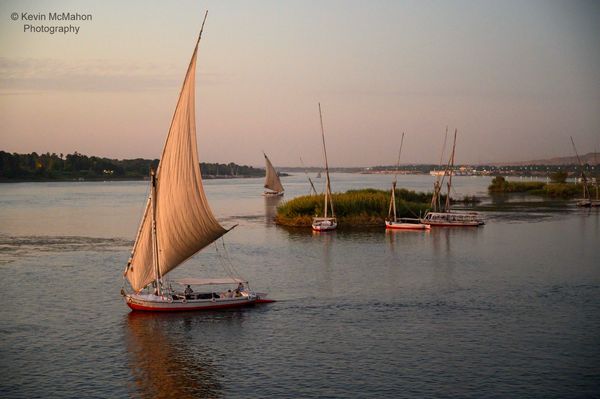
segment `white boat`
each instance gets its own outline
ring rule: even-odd
[[[453,148],[452,152],[443,176],[437,178],[434,184],[434,192],[432,198],[431,207],[432,211],[428,212],[422,220],[422,223],[430,226],[447,227],[476,227],[484,225],[484,221],[480,217],[479,213],[473,212],[451,211],[450,200],[452,181],[452,177],[454,174],[454,160],[456,144],[457,130],[455,128]],[[444,208],[441,207],[441,187],[446,176],[448,176],[447,193]],[[444,139],[444,146],[445,148],[446,139]]]
[[[249,288],[248,282],[230,272],[228,277],[219,279],[187,280],[189,287],[173,288],[173,282],[168,280],[167,274],[179,266],[199,251],[212,243],[229,231],[221,226],[212,213],[204,193],[197,150],[195,120],[195,78],[197,51],[206,18],[206,14],[185,78],[157,171],[150,171],[150,193],[131,254],[124,272],[124,286],[121,292],[127,305],[133,310],[160,311],[200,310],[239,307],[267,301],[264,294],[257,294]],[[232,296],[227,289],[212,289],[196,293],[191,287],[192,283],[198,286],[222,287],[228,284],[237,292]]]
[[[386,220],[386,229],[397,230],[430,230],[430,225],[423,223],[422,219],[416,218],[398,218],[395,220]]]
[[[404,137],[404,131],[402,135],[400,148],[393,182],[392,183],[390,203],[388,214],[388,217],[385,221],[386,229],[405,230],[429,230],[430,226],[421,222],[419,218],[397,218],[396,202],[396,198],[395,194],[396,192],[397,178],[400,160]]]
[[[266,164],[266,173],[264,187],[268,190],[263,193],[264,196],[272,197],[283,196],[284,192],[284,189],[281,183],[279,176],[273,166],[266,154],[263,152]]]
[[[337,228],[337,219],[335,216],[331,192],[329,171],[328,168],[328,164],[325,141],[322,115],[320,103],[318,103],[319,108],[320,122],[322,137],[323,151],[325,163],[326,182],[325,186],[324,205],[324,213],[323,217],[314,217],[312,223],[312,229],[318,232],[322,232],[334,230]],[[329,217],[329,213],[328,215],[329,208],[331,212]]]
[[[485,223],[480,218],[478,213],[474,212],[457,212],[454,211],[450,212],[428,212],[421,222],[430,226],[447,227],[477,227]]]

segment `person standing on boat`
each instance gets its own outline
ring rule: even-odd
[[[236,291],[239,292],[243,292],[245,289],[243,283],[240,282],[238,285],[238,286]]]
[[[184,293],[187,299],[188,298],[189,298],[193,292],[193,291],[190,285],[187,285],[186,289],[185,287]]]

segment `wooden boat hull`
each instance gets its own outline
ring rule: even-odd
[[[433,221],[424,222],[430,226],[437,227],[478,227],[484,224],[480,222],[449,222]]]
[[[431,228],[429,225],[421,223],[406,223],[398,222],[386,221],[386,229],[397,230],[428,230]]]
[[[336,229],[337,227],[337,223],[332,224],[327,226],[321,225],[312,225],[312,230],[318,232],[323,232],[332,231]]]
[[[587,200],[583,199],[585,200],[579,200],[576,204],[577,207],[583,207],[587,208],[596,207],[600,207],[600,201],[596,200]]]
[[[256,295],[252,295],[235,298],[205,299],[195,300],[175,300],[153,295],[145,295],[129,294],[125,296],[125,302],[132,310],[137,311],[169,312],[186,311],[196,311],[217,310],[252,306],[257,303],[270,303],[275,301]]]
[[[421,221],[423,223],[435,227],[478,227],[484,225],[484,221],[479,218],[477,213],[444,212],[440,213],[432,213],[427,214]]]
[[[337,219],[335,218],[314,218],[312,224],[312,229],[313,231],[322,232],[331,231],[336,229],[337,227]]]

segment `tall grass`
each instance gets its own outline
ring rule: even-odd
[[[344,193],[336,193],[332,195],[335,213],[340,225],[361,225],[382,224],[388,214],[390,195],[390,191],[371,189],[363,189],[361,190],[351,190]],[[306,226],[310,225],[314,216],[323,216],[324,196],[319,194],[312,196],[303,196],[287,201],[278,207],[277,211],[276,222],[283,225],[296,226]],[[417,217],[421,212],[423,216],[431,200],[431,193],[418,193],[404,189],[396,189],[396,207],[398,217]]]
[[[489,193],[523,193],[554,198],[563,198],[565,199],[574,198],[582,195],[583,189],[583,184],[567,183],[556,183],[534,182],[525,182],[507,181],[501,176],[497,176],[492,180],[492,184],[488,188]]]

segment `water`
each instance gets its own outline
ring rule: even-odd
[[[430,232],[387,232],[374,228],[314,235],[308,230],[279,228],[270,221],[276,203],[261,197],[261,179],[206,181],[206,192],[216,215],[227,226],[239,224],[218,247],[221,254],[226,250],[237,268],[256,290],[268,291],[279,303],[235,311],[160,315],[131,313],[120,298],[121,276],[137,227],[148,188],[145,182],[94,183],[30,183],[0,185],[0,264],[4,302],[0,310],[0,397],[137,397],[141,398],[256,397],[534,397],[538,398],[600,397],[600,217],[598,211],[580,210],[562,202],[533,213],[511,207],[509,212],[486,212],[487,225],[479,229],[435,229]],[[334,190],[363,187],[388,188],[390,176],[334,174]],[[203,272],[218,273],[216,249],[210,247],[173,273],[182,276],[200,276]],[[490,178],[455,177],[457,194],[483,194]],[[303,175],[284,178],[287,199],[309,191]],[[425,191],[431,187],[430,176],[401,176],[401,186]]]

